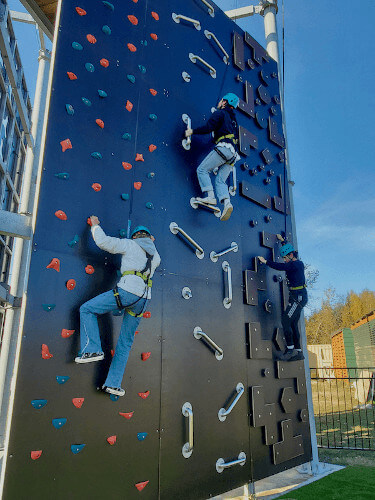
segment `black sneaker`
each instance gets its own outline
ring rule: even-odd
[[[297,355],[298,351],[297,351],[294,349],[287,349],[282,356],[281,360],[282,359],[284,361],[288,361],[293,357]]]
[[[108,393],[119,396],[124,396],[125,394],[125,390],[121,388],[116,388],[104,386],[102,388]]]
[[[305,359],[303,354],[302,351],[297,351],[295,355],[290,358],[289,361],[294,361],[303,360]]]
[[[104,354],[102,353],[85,353],[75,358],[75,362],[79,364],[80,364],[99,361],[104,359]]]

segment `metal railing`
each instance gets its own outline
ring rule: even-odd
[[[344,449],[375,450],[375,368],[327,367],[323,368],[310,368],[313,401],[318,447],[327,448]]]

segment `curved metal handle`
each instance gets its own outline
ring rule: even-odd
[[[214,15],[215,10],[214,12],[214,7],[210,4],[208,4],[210,3],[206,1],[208,0],[200,0],[207,6],[208,10],[208,11],[212,18],[215,14]]]
[[[203,337],[206,341],[215,351],[215,356],[217,360],[219,360],[223,359],[223,349],[216,344],[206,333],[202,331],[202,329],[198,326],[194,328],[193,334],[196,339],[200,339]]]
[[[231,247],[221,252],[217,253],[214,251],[213,250],[210,254],[210,258],[212,261],[213,262],[217,262],[218,258],[232,251],[235,252],[239,251],[238,250],[238,245],[236,242],[232,242],[231,245]]]
[[[230,462],[225,462],[224,458],[219,458],[216,463],[216,469],[218,473],[223,473],[224,469],[232,467],[235,465],[239,465],[241,466],[245,465],[246,461],[246,455],[244,452],[240,452],[238,456],[238,459]]]
[[[189,136],[189,137],[182,140],[182,145],[185,150],[190,150],[191,140],[191,136]],[[183,114],[182,117],[183,122],[187,125],[187,129],[191,129],[191,121],[190,117],[186,114]]]
[[[187,239],[196,249],[195,254],[196,252],[196,256],[200,259],[204,259],[204,251],[202,247],[197,243],[181,228],[175,222],[171,222],[169,227],[171,232],[175,235],[179,233]]]
[[[199,56],[192,53],[189,53],[189,58],[191,61],[191,62],[195,64],[197,60],[199,61],[208,68],[209,68],[211,77],[214,78],[216,78],[216,69]]]
[[[181,19],[186,21],[192,23],[197,30],[201,30],[201,28],[200,21],[191,18],[183,15],[178,15],[174,13],[172,13],[172,18],[176,23],[180,23],[180,21]]]
[[[214,33],[207,30],[205,30],[204,33],[206,37],[206,38],[210,39],[212,38],[216,43],[224,55],[223,60],[225,64],[229,64],[229,55],[224,48]]]
[[[225,421],[227,416],[229,415],[237,403],[244,392],[244,386],[241,382],[237,384],[236,389],[237,394],[235,398],[228,408],[227,411],[225,408],[221,408],[218,413],[218,417],[221,422]]]
[[[182,448],[182,454],[185,458],[189,458],[193,451],[194,441],[193,443],[194,433],[193,414],[192,405],[187,401],[182,407],[182,412],[183,416],[188,418],[188,442],[185,443]]]
[[[228,309],[231,307],[233,295],[232,297],[232,275],[231,268],[228,262],[224,261],[222,264],[222,268],[224,272],[228,274],[228,297],[223,298],[223,304],[226,309]]]
[[[231,196],[235,196],[237,189],[237,181],[236,168],[233,164],[232,170],[233,186],[229,186],[229,192]]]

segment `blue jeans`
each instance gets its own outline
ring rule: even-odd
[[[109,291],[95,297],[83,304],[80,308],[80,331],[81,355],[85,353],[103,353],[99,332],[97,317],[98,314],[104,314],[117,309],[117,306],[113,291]],[[120,388],[129,355],[134,339],[135,332],[141,318],[132,316],[125,310],[124,316],[113,359],[104,385],[110,387]],[[118,288],[123,306],[132,305],[139,297],[120,288]],[[144,310],[147,303],[147,299],[141,298],[134,306],[129,309],[136,314],[141,314]]]
[[[215,181],[216,194],[220,202],[222,202],[230,197],[226,181],[233,167],[226,162],[214,149],[205,157],[197,169],[197,176],[202,192],[205,192],[213,190],[212,183],[210,177],[210,173],[216,169],[219,168]],[[229,160],[233,159],[233,154],[229,148],[222,146],[217,147],[223,155]]]

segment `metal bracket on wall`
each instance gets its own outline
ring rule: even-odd
[[[204,259],[204,251],[202,247],[197,243],[181,228],[175,222],[171,222],[169,227],[171,232],[176,235],[179,233],[190,243],[191,243],[196,250],[195,251],[196,256],[200,259]]]
[[[213,6],[206,0],[201,0],[203,4],[204,3],[207,7],[208,8],[208,12],[212,18],[213,17],[215,16],[215,11]]]
[[[227,296],[223,299],[223,304],[226,309],[230,308],[232,304],[233,295],[232,290],[232,273],[231,268],[228,262],[227,261],[223,261],[222,266],[224,273],[227,273],[228,279],[228,292]]]
[[[182,297],[187,300],[191,298],[192,298],[192,293],[190,288],[188,287],[184,287],[182,290]]]
[[[204,33],[207,39],[213,39],[219,48],[223,53],[224,55],[223,60],[225,64],[229,64],[229,55],[224,48],[214,33],[207,30],[205,30]]]
[[[222,473],[225,469],[238,465],[242,466],[245,465],[246,461],[246,455],[244,452],[240,452],[238,456],[238,459],[233,461],[227,462],[222,458],[219,458],[216,463],[216,469],[218,473]]]
[[[14,297],[14,296],[10,294],[10,287],[8,284],[4,283],[0,283],[0,303],[5,304],[10,307],[13,308],[20,308],[22,304],[22,297]]]
[[[212,348],[215,353],[215,356],[217,360],[222,360],[223,358],[223,349],[216,344],[199,326],[198,326],[194,328],[193,334],[195,338],[199,340],[199,339],[203,338],[210,348]]]
[[[233,185],[231,186],[229,186],[229,194],[234,197],[237,191],[237,175],[236,168],[233,164],[232,171],[232,175]]]
[[[236,390],[237,394],[232,402],[228,408],[229,409],[221,408],[218,412],[218,419],[222,422],[226,420],[226,418],[231,412],[239,400],[240,398],[244,393],[244,386],[241,382],[239,383],[238,383],[235,390]]]
[[[191,142],[191,136],[188,137],[182,140],[182,145],[185,150],[190,150]],[[191,129],[191,120],[189,116],[190,115],[184,114],[182,116],[182,121],[187,125],[187,129]]]
[[[184,417],[188,418],[188,442],[185,443],[182,448],[182,454],[184,458],[188,458],[192,455],[193,451],[194,443],[194,431],[193,412],[192,405],[187,401],[182,407],[182,413]]]
[[[189,53],[189,58],[192,63],[196,64],[197,61],[199,61],[205,66],[209,69],[209,72],[212,78],[216,78],[217,74],[216,73],[216,69],[199,56],[192,53]]]
[[[172,18],[174,22],[179,23],[180,23],[180,20],[184,20],[188,22],[192,23],[197,30],[201,30],[201,28],[200,21],[191,18],[183,15],[179,15],[175,13],[172,13]]]
[[[238,245],[236,242],[232,242],[231,245],[231,247],[218,253],[217,253],[214,251],[213,250],[210,254],[210,258],[212,262],[217,262],[219,257],[220,257],[232,251],[235,252],[239,251],[238,250]]]
[[[292,420],[286,420],[281,422],[281,427],[282,441],[277,443],[273,445],[273,460],[275,465],[282,463],[297,457],[304,454],[303,440],[302,435],[293,436],[293,431]]]

